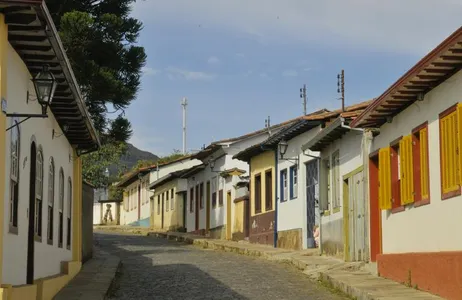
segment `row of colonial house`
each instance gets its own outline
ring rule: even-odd
[[[166,164],[161,164],[138,170],[126,176],[119,185],[126,190],[119,224],[145,225],[157,230],[178,230],[230,240],[241,240],[293,249],[319,248],[323,254],[335,256],[348,261],[364,261],[376,266],[380,275],[452,299],[461,299],[462,253],[462,239],[457,233],[462,227],[462,158],[460,150],[462,145],[462,39],[462,28],[455,32],[414,66],[379,97],[334,111],[322,110],[236,138],[214,142],[197,153]]]
[[[60,38],[44,1],[36,0],[1,0],[0,5],[0,98],[1,102],[0,123],[0,177],[0,217],[0,299],[50,299],[80,271],[82,263],[82,194],[83,188],[81,155],[98,149],[100,143]]]

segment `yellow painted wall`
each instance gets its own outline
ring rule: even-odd
[[[174,230],[180,227],[183,227],[183,196],[180,194],[176,194],[177,188],[177,180],[172,181],[168,182],[163,185],[156,188],[154,193],[152,210],[151,227],[155,229],[162,229],[162,195],[161,197],[159,213],[158,215],[158,196],[163,193],[168,191],[169,195],[168,212],[166,205],[166,196],[164,196],[164,230]],[[173,187],[174,191],[174,208],[175,209],[171,210],[171,203],[170,192]]]
[[[77,156],[76,152],[74,149],[73,158],[73,196],[72,219],[72,252],[72,259],[77,262],[81,262],[82,250],[82,231],[81,233],[82,225],[82,188],[83,190],[82,181],[82,167],[81,158]]]
[[[265,171],[272,170],[273,191],[272,195],[273,200],[272,211],[274,210],[275,206],[275,159],[275,155],[273,151],[267,151],[256,156],[251,158],[250,164],[251,174],[251,192],[250,196],[251,210],[251,216],[259,215],[255,213],[255,175],[261,174],[261,202],[262,200],[261,209],[261,214],[266,212],[265,202],[266,192]]]
[[[243,201],[241,201],[239,202],[234,204],[235,208],[234,209],[234,219],[232,232],[235,233],[244,231],[244,204],[247,202]]]
[[[6,98],[7,92],[7,63],[6,59],[8,46],[8,37],[7,26],[4,21],[4,15],[0,13],[0,94],[1,98]],[[0,113],[0,168],[3,172],[0,172],[0,191],[5,191],[5,172],[6,142],[6,123],[7,125],[6,116],[2,113]],[[3,239],[4,227],[3,216],[5,216],[4,209],[4,201],[6,201],[5,197],[1,197],[0,204],[0,216],[2,216],[2,219],[0,223],[0,284],[2,283],[3,275],[2,277],[3,263]]]

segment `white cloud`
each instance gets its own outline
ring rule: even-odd
[[[269,75],[265,72],[261,72],[260,74],[259,72],[259,76],[264,79],[270,79]]]
[[[216,56],[213,56],[209,57],[209,58],[207,62],[209,63],[207,64],[216,64],[220,63],[220,61]]]
[[[136,1],[134,14],[147,24],[151,22],[169,23],[179,19],[186,20],[186,25],[201,24],[210,28],[216,28],[248,35],[260,42],[270,43],[293,42],[307,45],[316,43],[341,49],[352,47],[374,51],[388,51],[405,53],[415,55],[423,55],[433,48],[460,26],[460,15],[462,15],[462,0],[387,0],[351,0],[347,1],[335,0],[255,0],[251,1],[245,0],[176,0],[174,1]]]
[[[295,70],[285,70],[282,74],[282,76],[287,77],[294,77],[298,76],[298,72]]]
[[[160,73],[161,73],[161,71],[150,67],[143,67],[141,70],[144,75],[149,76],[154,76]]]
[[[208,73],[197,71],[186,70],[171,66],[165,69],[167,73],[168,78],[172,80],[178,79],[182,79],[194,81],[208,81],[212,80],[216,78],[216,76],[217,75]]]

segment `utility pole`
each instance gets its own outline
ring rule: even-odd
[[[337,92],[342,95],[341,96],[340,99],[342,103],[342,112],[346,111],[345,110],[345,87],[344,74],[344,70],[342,69],[341,73],[337,75],[337,80],[338,78],[337,84],[338,88]]]
[[[306,105],[307,107],[306,90],[306,84],[304,84],[302,89],[301,87],[300,90],[300,98],[304,99],[303,100],[304,115],[308,114],[307,113],[307,109]]]
[[[188,104],[187,99],[188,98],[184,97],[181,103],[181,104],[183,108],[183,154],[186,154],[186,107]]]

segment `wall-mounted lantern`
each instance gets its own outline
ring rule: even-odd
[[[44,65],[42,69],[32,80],[36,93],[37,101],[40,105],[42,109],[42,114],[34,114],[18,113],[6,114],[7,117],[22,117],[26,118],[22,120],[13,125],[5,130],[7,131],[16,126],[26,121],[31,118],[48,118],[47,111],[48,107],[51,105],[57,85],[56,78],[49,69],[48,65]]]
[[[284,140],[281,140],[278,145],[278,148],[280,156],[280,160],[284,160],[291,161],[298,166],[299,160],[298,155],[296,158],[290,159],[284,158],[285,153],[286,154],[288,147],[288,142]]]

